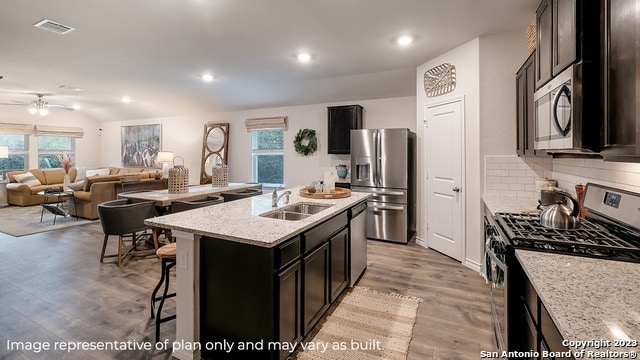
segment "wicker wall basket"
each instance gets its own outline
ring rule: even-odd
[[[536,50],[536,43],[537,33],[536,22],[535,20],[527,27],[526,32],[526,38],[528,50],[529,54]]]
[[[174,167],[169,169],[168,186],[168,192],[171,194],[187,193],[189,189],[189,174],[188,169],[184,167],[184,161],[180,156],[174,157],[174,163],[177,158],[182,159],[183,165],[174,165]]]
[[[228,186],[228,166],[221,164],[213,167],[212,170],[212,187],[224,187]]]

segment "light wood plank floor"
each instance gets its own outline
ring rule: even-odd
[[[154,342],[154,322],[149,315],[149,296],[160,275],[160,261],[154,257],[130,259],[120,269],[108,258],[103,265],[98,260],[103,235],[99,222],[90,224],[16,238],[0,233],[0,359],[171,359],[171,350],[135,351],[95,351],[87,350],[63,351],[9,350],[8,340],[15,349],[15,342],[49,342],[92,342],[119,341]],[[359,285],[386,292],[394,292],[423,298],[410,347],[409,359],[478,359],[481,350],[494,350],[490,326],[489,289],[480,275],[448,257],[413,244],[403,245],[369,241],[369,267]],[[175,339],[175,320],[162,324],[162,338]],[[167,312],[173,312],[173,301],[168,301]],[[115,249],[116,237],[111,240],[110,248]]]

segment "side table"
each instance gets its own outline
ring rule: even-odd
[[[43,220],[43,214],[45,209],[54,215],[54,220],[53,224],[55,225],[56,219],[58,215],[65,217],[70,214],[71,211],[76,209],[77,204],[75,200],[73,191],[41,191],[37,194],[44,197],[44,203],[40,205],[42,206],[41,217],[41,223]],[[67,200],[72,200],[73,206],[71,209],[64,209],[64,202]],[[76,220],[79,219],[77,215],[77,209],[76,212]]]

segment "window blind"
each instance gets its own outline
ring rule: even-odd
[[[37,136],[63,136],[81,138],[84,134],[83,128],[77,127],[68,127],[48,125],[34,125],[34,134]]]
[[[26,124],[6,123],[0,123],[0,133],[5,134],[32,134],[33,132],[33,125],[31,124]]]
[[[259,130],[275,129],[279,129],[286,130],[287,126],[287,116],[283,116],[279,117],[255,118],[246,119],[245,124],[246,128],[248,132]]]

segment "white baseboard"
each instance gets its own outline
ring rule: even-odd
[[[481,265],[480,263],[474,261],[469,259],[465,259],[465,260],[463,263],[463,265],[467,267],[480,273]]]
[[[428,246],[425,240],[417,236],[416,237],[416,241],[415,239],[416,244],[425,248],[428,248]]]

